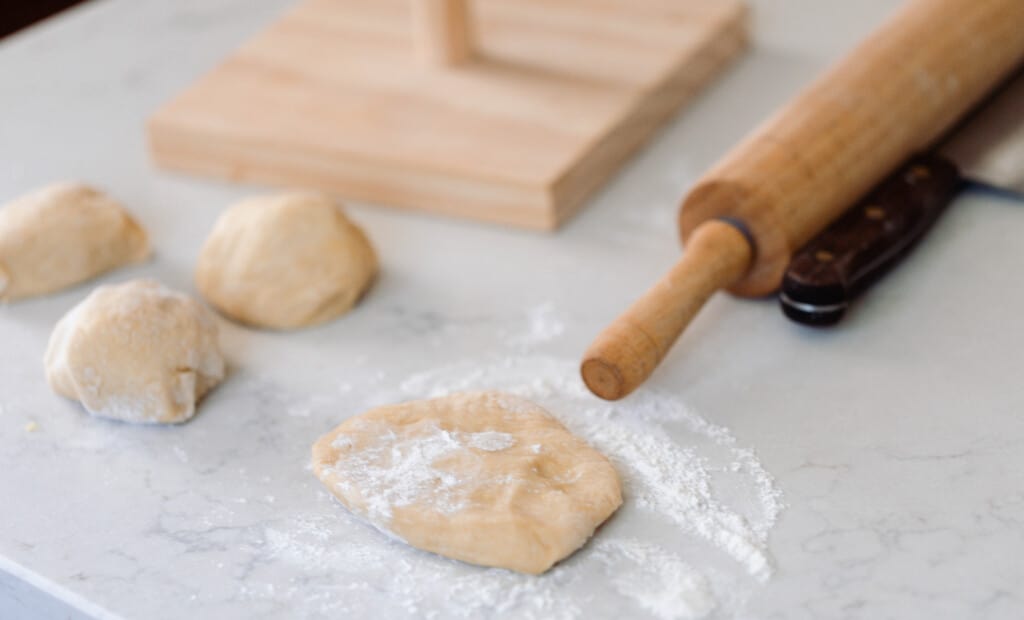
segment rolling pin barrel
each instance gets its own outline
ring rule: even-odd
[[[1024,60],[1024,0],[912,0],[855,50],[735,148],[697,183],[680,208],[679,227],[688,255],[698,233],[703,234],[709,221],[729,221],[751,241],[745,266],[723,271],[712,258],[702,268],[684,255],[681,263],[691,264],[686,273],[708,269],[719,286],[742,296],[763,296],[777,289],[792,254],[909,156],[933,143]],[[678,266],[599,337],[585,355],[582,374],[590,389],[603,398],[622,398],[644,381],[655,366],[638,362],[635,341],[625,335],[643,333],[651,340],[650,349],[663,356],[696,312],[693,301],[699,305],[711,295],[701,287],[694,287],[700,294],[689,300],[664,296],[665,286],[681,292]],[[685,318],[666,330],[650,317],[673,315]],[[715,251],[739,255],[731,241]],[[668,300],[675,306],[656,310],[652,306]]]
[[[929,146],[981,99],[1024,58],[1024,3],[1019,0],[914,0],[836,66],[760,128],[698,182],[681,209],[679,223],[683,240],[704,220],[726,216],[742,222],[757,243],[757,259],[749,273],[731,288],[740,295],[759,296],[775,291],[793,253],[913,153]]]

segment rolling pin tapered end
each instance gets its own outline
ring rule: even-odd
[[[620,371],[613,365],[598,357],[591,357],[587,356],[581,366],[581,372],[584,382],[592,393],[601,398],[610,401],[619,400],[625,396],[626,385]]]
[[[681,333],[713,293],[732,284],[746,273],[752,261],[753,249],[744,233],[732,225],[723,221],[712,220],[700,225],[689,238],[684,255],[660,281],[603,331],[586,352],[581,367],[582,378],[593,394],[607,400],[618,400],[630,394],[650,376]]]
[[[627,396],[647,378],[657,366],[663,356],[655,339],[625,318],[620,318],[605,329],[586,352],[581,367],[582,378],[592,393],[605,400],[618,400]]]

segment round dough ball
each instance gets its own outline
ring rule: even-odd
[[[191,297],[170,290],[152,280],[138,280],[119,285],[99,287],[61,319],[51,337],[45,359],[47,380],[56,393],[80,401],[87,411],[96,416],[141,423],[180,423],[195,415],[196,402],[225,377],[225,364],[218,347],[217,328],[213,314]]]
[[[313,449],[314,473],[349,510],[416,547],[470,563],[539,574],[580,547],[622,503],[620,483],[614,468],[605,457],[568,431],[545,410],[525,399],[496,392],[479,392],[377,408],[349,420],[318,440]]]
[[[376,275],[377,261],[374,251],[362,230],[346,218],[340,207],[326,196],[307,193],[291,193],[246,200],[229,209],[219,218],[201,252],[196,273],[197,286],[207,300],[227,316],[246,324],[275,329],[291,329],[323,323],[344,314],[359,300]]]
[[[69,183],[51,186],[23,196],[0,208],[0,300],[11,300],[50,293],[84,281],[121,266],[144,260],[150,254],[146,233],[121,205],[102,193],[86,185]]]

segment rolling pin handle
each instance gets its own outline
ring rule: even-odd
[[[744,276],[753,262],[754,249],[746,232],[732,223],[720,220],[710,220],[697,227],[687,241],[684,255],[669,272],[642,297],[600,334],[585,354],[581,369],[583,380],[594,394],[606,400],[618,400],[628,395],[649,377],[685,328],[692,320],[707,300],[718,290],[729,286]]]

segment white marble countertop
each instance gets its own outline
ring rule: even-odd
[[[839,330],[813,331],[787,323],[773,302],[716,297],[653,378],[644,398],[665,398],[724,429],[665,427],[665,436],[700,463],[714,463],[713,446],[757,464],[712,488],[723,503],[748,503],[766,489],[780,491],[787,507],[780,516],[760,514],[774,575],[758,580],[723,549],[645,520],[640,488],[627,486],[627,506],[580,555],[539,580],[469,567],[410,550],[351,520],[307,471],[309,445],[319,434],[372,403],[422,394],[431,380],[451,387],[462,373],[487,382],[513,366],[516,381],[566,372],[595,333],[678,257],[673,219],[678,201],[695,178],[734,142],[882,19],[898,1],[758,0],[754,51],[663,134],[563,231],[547,236],[356,205],[350,211],[369,231],[382,256],[383,275],[371,295],[350,316],[325,327],[289,334],[256,333],[221,321],[222,342],[233,372],[189,424],[171,428],[141,428],[95,420],[49,391],[43,378],[41,356],[54,321],[89,291],[89,285],[0,310],[0,618],[539,617],[1012,618],[1024,608],[1024,384],[1024,293],[1019,269],[1024,263],[1024,204],[973,191],[961,197],[910,260],[860,303]],[[286,7],[289,0],[98,0],[0,43],[0,200],[60,179],[85,179],[105,188],[131,206],[151,233],[157,252],[153,262],[105,276],[104,283],[148,275],[190,292],[193,257],[220,208],[254,190],[164,174],[149,163],[142,128],[149,113]],[[622,576],[666,584],[680,574],[659,553],[685,559],[687,570],[713,585],[687,608],[623,585]],[[610,552],[612,542],[647,537],[649,555]],[[562,390],[571,379],[561,377],[547,391]]]

